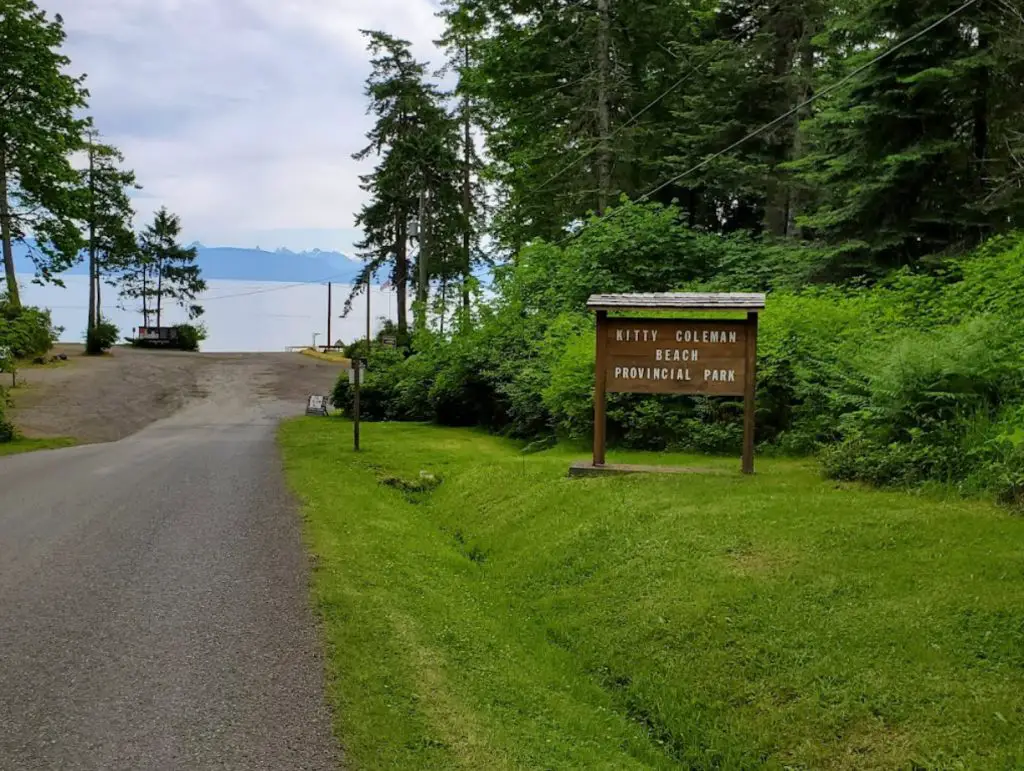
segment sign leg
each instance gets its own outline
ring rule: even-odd
[[[357,453],[360,449],[360,363],[357,357],[352,359],[353,387],[353,403],[354,449]]]
[[[607,313],[599,310],[596,314],[596,354],[595,363],[596,371],[594,401],[594,429],[593,466],[598,467],[605,465],[606,445],[606,403],[607,369],[606,355],[607,339]]]
[[[744,474],[754,474],[756,387],[756,365],[758,326],[758,313],[751,312],[747,314],[746,357],[746,372],[744,396],[744,424],[742,470]]]

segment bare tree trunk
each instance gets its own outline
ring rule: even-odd
[[[463,323],[468,324],[470,317],[470,283],[472,272],[472,230],[473,226],[472,209],[472,183],[471,172],[473,153],[471,130],[472,118],[471,114],[472,104],[469,94],[465,94],[463,100],[463,140],[464,144],[463,173],[463,211],[465,220],[463,224],[463,264],[462,301]],[[470,56],[468,46],[463,49],[463,64],[467,70],[470,65]]]
[[[417,265],[418,269],[417,302],[423,306],[424,326],[426,322],[426,305],[429,295],[429,272],[428,268],[429,252],[430,203],[427,191],[420,192],[419,208],[420,247]]]
[[[93,142],[93,135],[90,131],[88,135],[89,145],[88,149],[89,159],[89,178],[88,187],[90,199],[89,204],[89,266],[88,270],[90,283],[89,294],[89,304],[87,324],[87,330],[91,330],[98,324],[97,299],[97,279],[95,217],[95,183],[94,179],[95,167],[95,152]]]
[[[148,293],[148,267],[144,266],[141,268],[142,272],[142,309],[144,320],[143,326],[148,328],[149,324]]]
[[[778,106],[783,113],[800,103],[801,88],[794,88],[794,79],[800,76],[793,74],[793,66],[798,47],[803,37],[804,23],[782,11],[775,19],[775,56],[773,72],[777,83],[783,82],[784,101]],[[792,200],[792,184],[786,173],[779,170],[776,166],[768,170],[764,222],[765,229],[770,235],[781,237],[789,235]],[[799,119],[797,114],[790,125],[782,124],[781,131],[791,130],[791,135],[785,137],[786,145],[775,164],[780,164],[792,158]]]
[[[156,315],[157,321],[156,325],[159,329],[162,325],[162,276],[163,272],[162,267],[162,260],[157,260],[157,281],[156,298],[157,302],[156,307]]]
[[[406,217],[402,213],[396,223],[396,242],[395,246],[396,260],[395,274],[398,334],[404,346],[408,340],[407,299],[408,265],[407,244],[407,232]]]
[[[6,142],[0,139],[0,240],[2,240],[2,248],[8,303],[13,309],[21,309],[20,294],[17,281],[13,256],[12,234],[12,219],[8,195],[8,186],[6,152]]]
[[[610,0],[597,0],[597,7],[599,18],[597,41],[598,77],[597,112],[599,139],[600,146],[597,154],[598,214],[603,214],[608,205],[611,193],[611,150],[609,146],[610,126],[610,87],[611,73],[610,40],[611,35]]]

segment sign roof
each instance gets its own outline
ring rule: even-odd
[[[587,304],[589,309],[609,311],[626,310],[714,310],[759,311],[765,309],[766,297],[763,293],[680,293],[638,293],[616,294],[595,294],[590,297]]]

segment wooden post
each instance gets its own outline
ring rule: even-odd
[[[327,341],[326,343],[328,347],[333,346],[332,331],[332,283],[328,281],[327,319]]]
[[[607,316],[607,311],[596,311],[596,346],[595,371],[593,458],[593,464],[596,468],[605,465],[606,446],[606,402],[607,368],[606,364],[607,332],[606,328]]]
[[[742,468],[743,474],[754,474],[756,383],[757,345],[758,329],[758,313],[749,311],[747,315],[746,346],[746,376],[744,394],[744,426]]]
[[[360,452],[360,361],[356,356],[351,361],[352,366],[354,395],[353,402],[354,448],[356,452]]]

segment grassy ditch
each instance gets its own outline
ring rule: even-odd
[[[350,425],[338,420],[300,419],[283,426],[281,437],[289,480],[304,502],[308,539],[315,558],[314,595],[325,624],[330,682],[338,730],[352,769],[421,768],[499,769],[760,768],[1015,768],[1024,763],[1024,520],[984,503],[870,490],[822,480],[811,464],[761,459],[756,478],[730,474],[568,480],[567,467],[579,454],[560,448],[523,456],[513,444],[473,431],[395,424],[364,425],[362,454],[351,452]],[[738,460],[621,453],[615,461],[737,468]]]

